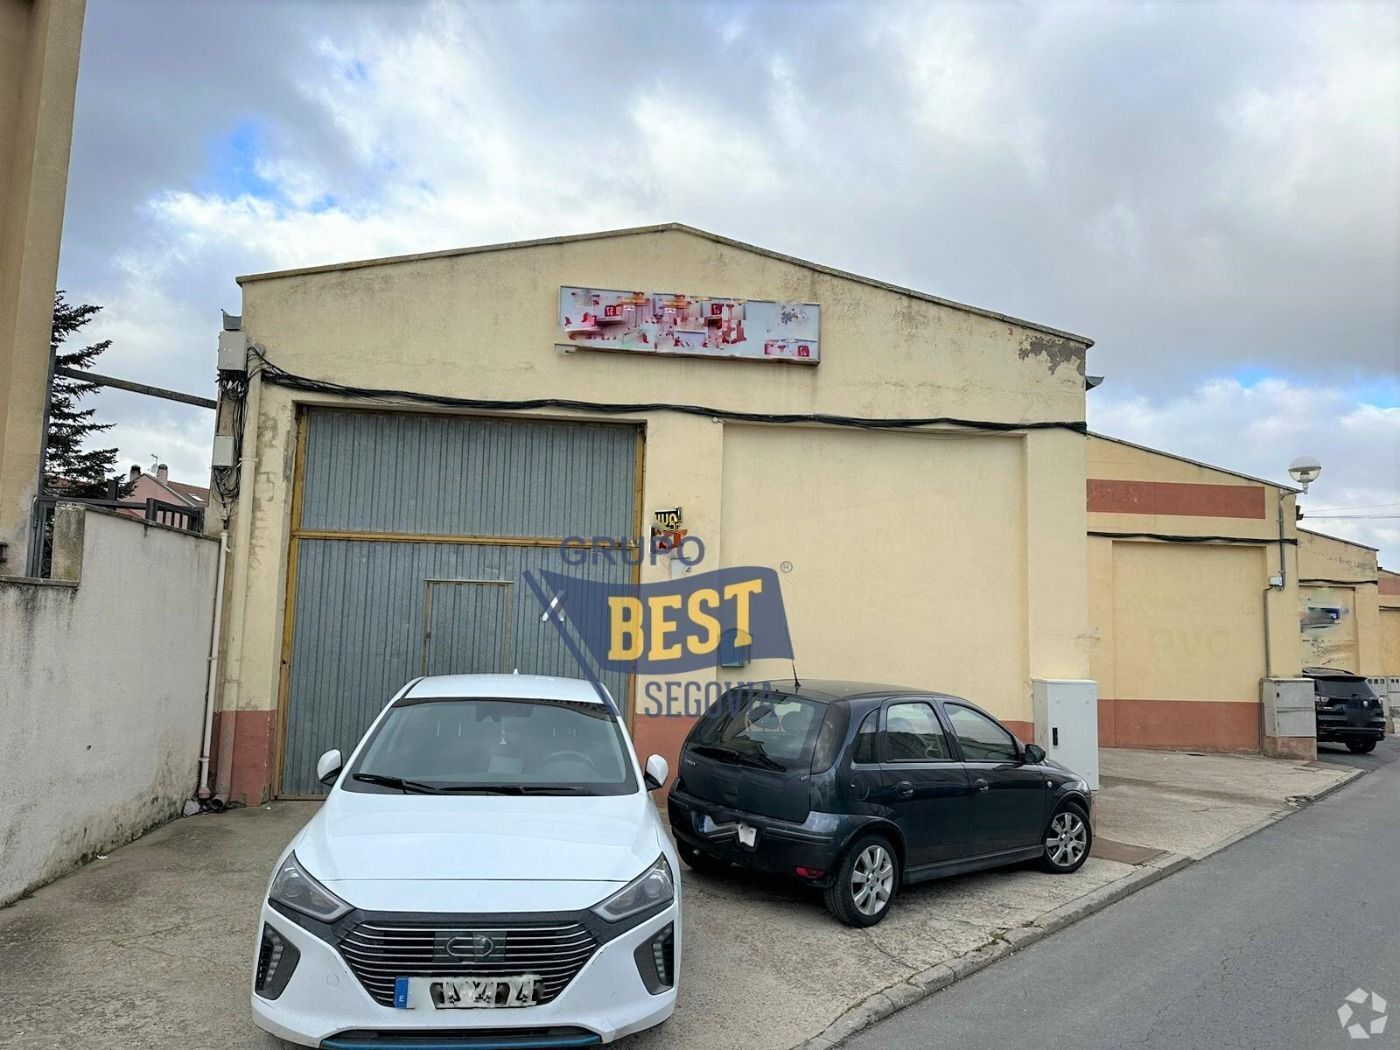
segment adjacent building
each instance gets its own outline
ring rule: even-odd
[[[510,669],[577,675],[580,669],[521,574],[559,564],[562,541],[579,536],[588,550],[633,549],[658,523],[704,542],[704,561],[693,569],[764,566],[779,577],[799,675],[920,683],[972,698],[1030,737],[1032,678],[1089,678],[1085,557],[1084,337],[793,258],[677,224],[244,276],[242,328],[224,337],[248,345],[247,393],[227,382],[219,431],[238,442],[222,481],[231,530],[221,661],[218,790],[238,800],[317,795],[314,759],[328,747],[348,748],[396,688],[419,673]],[[682,737],[717,682],[791,676],[788,660],[719,665],[660,680],[644,675],[604,676],[625,711],[639,750],[675,757]],[[599,582],[659,582],[687,572],[672,559],[636,566],[593,560],[588,569]],[[1296,656],[1296,631],[1279,644]]]
[[[0,576],[25,572],[32,502],[38,491],[50,362],[50,334],[65,200],[75,92],[84,9],[84,0],[0,0]]]
[[[1343,669],[1370,677],[1383,676],[1377,549],[1367,545],[1299,528],[1299,592],[1302,665]]]
[[[1293,488],[1101,435],[1092,435],[1087,450],[1088,570],[1092,677],[1099,683],[1099,735],[1102,746],[1258,752],[1266,743],[1261,681],[1297,677],[1301,668],[1298,638],[1299,542]]]
[[[1378,614],[1380,630],[1381,673],[1383,677],[1400,679],[1400,574],[1382,569],[1378,573]]]
[[[1099,684],[1099,738],[1102,746],[1248,751],[1307,756],[1314,751],[1304,731],[1294,736],[1277,729],[1282,725],[1305,731],[1311,723],[1309,684],[1293,682],[1309,667],[1339,668],[1376,678],[1400,677],[1400,575],[1379,570],[1375,548],[1298,527],[1294,488],[1102,435],[1090,435],[1087,450],[1088,570],[1092,676]]]
[[[127,502],[142,503],[153,500],[159,503],[201,512],[207,509],[209,502],[209,487],[170,480],[167,464],[156,464],[155,473],[148,473],[137,465],[131,466],[127,481],[128,493],[124,498]],[[145,517],[144,511],[133,509],[121,511],[133,517]],[[186,519],[182,517],[179,522],[162,522],[169,524],[183,525]],[[153,520],[161,521],[160,512],[156,510]]]

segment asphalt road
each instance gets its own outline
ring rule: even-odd
[[[1318,743],[1318,758],[1321,762],[1345,765],[1369,771],[1400,760],[1400,739],[1393,735],[1389,735],[1380,742],[1375,750],[1367,754],[1352,754],[1344,745],[1332,743]]]
[[[1370,760],[1373,771],[1295,815],[1098,913],[883,1021],[846,1044],[854,1050],[1060,1046],[1081,1049],[1257,1048],[1400,1047],[1400,1015],[1367,1041],[1353,1040],[1339,1023],[1338,1009],[1356,988],[1379,993],[1400,1014],[1400,764],[1387,761],[1400,747],[1391,738],[1372,756],[1345,756]],[[1374,1017],[1369,1000],[1354,1012],[1354,1019],[1369,1023]]]

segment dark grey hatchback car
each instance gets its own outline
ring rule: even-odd
[[[1085,862],[1092,842],[1091,795],[1082,778],[1050,761],[1037,745],[1023,745],[1000,722],[968,701],[927,690],[839,681],[791,681],[729,691],[689,731],[668,800],[669,817],[682,859],[698,870],[718,871],[731,864],[794,877],[823,889],[828,910],[840,921],[851,926],[872,926],[885,916],[900,885],[1034,859],[1050,872],[1073,873]]]

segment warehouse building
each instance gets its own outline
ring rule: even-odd
[[[1389,725],[1391,733],[1400,733],[1400,573],[1378,569],[1378,617],[1380,636],[1380,661],[1381,673],[1373,683],[1386,698],[1390,721]]]
[[[1378,677],[1386,673],[1382,663],[1382,634],[1379,598],[1379,574],[1377,548],[1299,528],[1299,582],[1301,665],[1344,669],[1370,677]]]
[[[1400,573],[1380,569],[1378,576],[1378,598],[1381,645],[1381,672],[1384,677],[1400,679]]]
[[[1092,678],[1099,682],[1099,736],[1102,746],[1255,752],[1269,746],[1261,681],[1299,676],[1299,533],[1295,521],[1295,489],[1112,438],[1092,434],[1087,452],[1088,563]]]
[[[779,578],[797,675],[919,683],[972,698],[1030,737],[1032,678],[1088,678],[1084,440],[1086,338],[813,264],[683,226],[667,225],[242,277],[243,317],[226,322],[214,514],[227,510],[230,548],[220,649],[217,790],[236,800],[317,795],[313,764],[321,750],[350,747],[388,696],[417,673],[500,670],[579,675],[579,661],[524,580],[532,570],[559,566],[561,541],[634,552],[657,529],[704,544],[701,564],[589,560],[595,583],[654,583],[723,567],[763,566]],[[642,752],[674,756],[706,687],[792,675],[791,663],[721,655],[711,665],[669,677],[604,673]]]

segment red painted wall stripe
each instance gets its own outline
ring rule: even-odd
[[[1264,519],[1267,515],[1265,488],[1261,486],[1224,485],[1100,479],[1087,480],[1087,508],[1089,512]]]
[[[1246,701],[1170,700],[1099,698],[1099,742],[1102,747],[1187,749],[1222,752],[1250,752],[1260,750],[1260,703]]]

